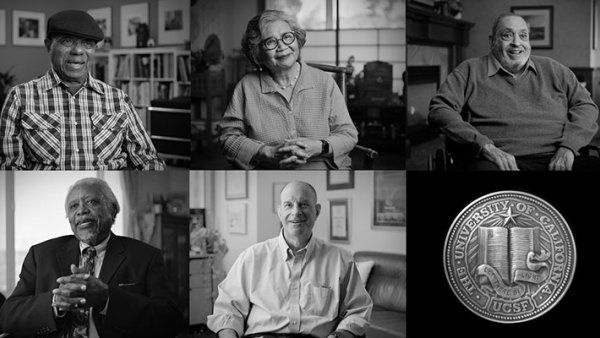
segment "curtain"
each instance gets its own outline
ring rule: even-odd
[[[156,229],[156,220],[155,215],[150,205],[150,200],[145,201],[142,195],[140,196],[141,187],[144,183],[144,178],[152,179],[147,175],[141,175],[137,172],[133,171],[123,171],[124,200],[122,210],[124,217],[124,232],[126,236],[137,239],[154,246],[160,248],[160,235]]]

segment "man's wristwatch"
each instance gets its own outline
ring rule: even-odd
[[[329,153],[329,143],[325,140],[321,140],[322,144],[322,146],[321,155]]]

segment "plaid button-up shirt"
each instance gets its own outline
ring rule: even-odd
[[[90,76],[84,85],[75,94],[71,94],[54,71],[50,70],[44,76],[12,88],[2,109],[0,116],[0,169],[61,170],[135,169],[142,170],[164,170],[164,162],[157,157],[156,151],[140,120],[130,99],[122,90],[112,87]]]
[[[309,159],[308,163],[297,168],[300,169],[351,169],[351,160],[348,155],[357,143],[357,131],[351,119],[342,94],[334,80],[329,74],[301,62],[301,72],[292,93],[291,103],[278,91],[276,83],[267,71],[249,73],[241,79],[234,90],[232,98],[220,124],[220,143],[228,160],[237,166],[247,169],[254,169],[255,165],[251,161],[264,144],[276,144],[288,139],[303,137],[315,140],[327,140],[333,153],[332,159],[319,156]]]

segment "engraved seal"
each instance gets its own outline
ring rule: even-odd
[[[567,223],[560,213],[551,205],[539,197],[519,191],[501,191],[486,195],[474,201],[461,211],[455,219],[446,237],[444,252],[444,266],[447,279],[455,295],[469,310],[486,319],[502,323],[515,323],[531,320],[544,314],[557,304],[567,291],[573,278],[576,264],[576,252],[574,239]]]

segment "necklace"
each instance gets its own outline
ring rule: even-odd
[[[297,80],[299,76],[300,69],[300,65],[296,63],[297,67],[296,74],[292,80],[286,85],[282,86],[278,84],[279,86],[282,90],[286,90],[288,88],[293,86]]]

